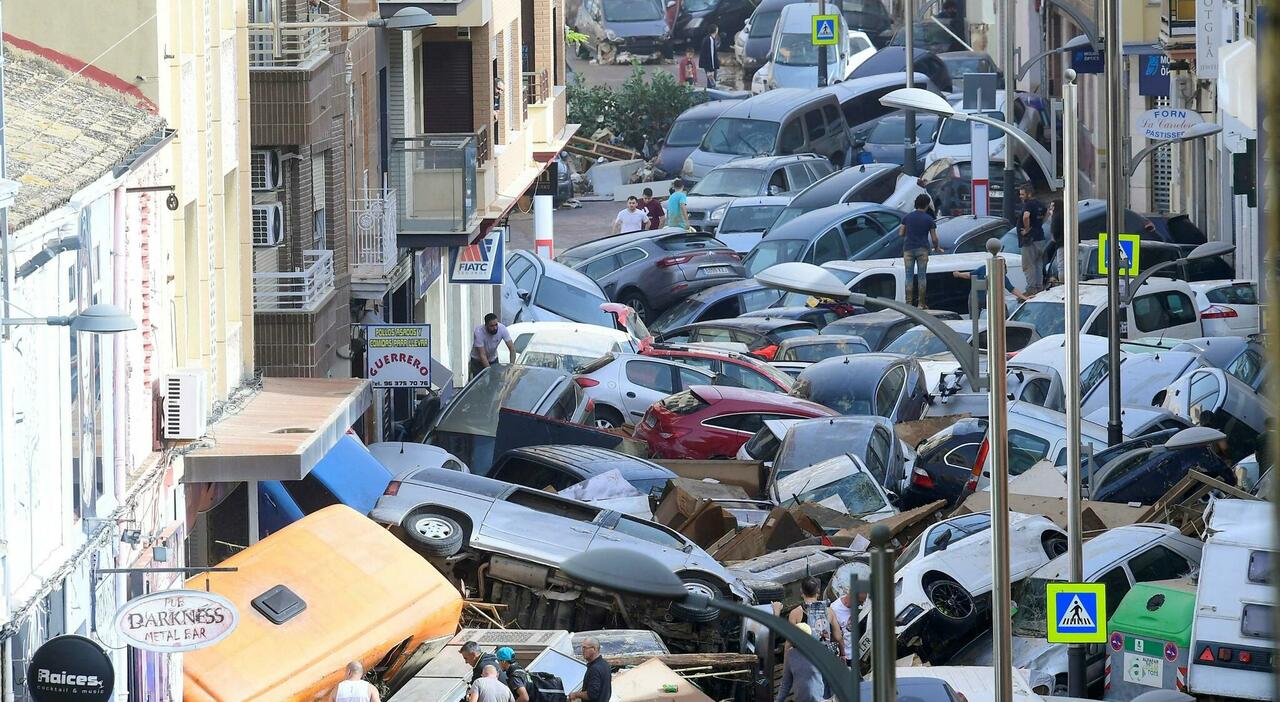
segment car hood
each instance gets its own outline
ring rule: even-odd
[[[693,166],[691,176],[696,180],[703,178],[711,169],[728,162],[745,157],[740,155],[712,153],[699,149],[695,149],[689,158]]]
[[[661,36],[667,29],[665,18],[656,18],[651,20],[619,22],[607,21],[603,24],[607,30],[611,30],[621,38],[656,37]]]
[[[748,36],[744,45],[744,51],[746,56],[757,61],[763,62],[764,58],[769,52],[772,41],[772,36],[760,37],[752,37]]]
[[[726,197],[716,196],[689,196],[685,207],[689,211],[710,212],[723,205],[733,201],[737,197],[730,196]]]
[[[905,144],[892,144],[866,143],[861,147],[864,152],[873,156],[873,162],[888,162],[899,163],[905,159]],[[917,158],[927,154],[933,149],[934,144],[930,142],[918,142],[917,147]]]
[[[1012,663],[1015,668],[1028,668],[1053,676],[1067,671],[1067,646],[1059,644],[1051,644],[1044,639],[1014,636],[1011,640]],[[992,638],[991,632],[987,631],[954,655],[950,661],[950,665],[991,666],[993,661]]]
[[[679,175],[685,161],[689,156],[697,147],[695,146],[664,146],[659,152],[657,158],[658,166],[670,176],[674,177]]]
[[[771,77],[774,87],[783,88],[818,88],[816,66],[795,66],[785,65],[774,62],[771,65]],[[828,62],[828,74],[833,78],[838,78],[838,62]]]

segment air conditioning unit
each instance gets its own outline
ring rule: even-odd
[[[208,418],[208,400],[207,377],[204,369],[176,369],[164,377],[164,398],[163,402],[164,434],[165,439],[180,439],[193,440],[201,437],[206,433]]]
[[[252,224],[253,246],[258,247],[271,247],[279,245],[283,239],[283,207],[281,203],[274,203],[262,205],[252,205]]]
[[[251,190],[256,191],[267,191],[280,189],[282,172],[279,152],[274,150],[252,150],[251,155]]]

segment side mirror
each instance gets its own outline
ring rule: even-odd
[[[523,301],[527,303],[531,297],[531,293],[526,290],[521,289],[517,291],[517,296]]]
[[[900,496],[895,492],[891,490],[886,490],[890,505],[897,507],[900,502]]]
[[[776,185],[769,185],[769,194],[773,196],[782,195],[783,191],[780,186]]]
[[[853,140],[853,146],[856,148],[863,148],[866,144],[866,138],[861,136],[855,136]]]

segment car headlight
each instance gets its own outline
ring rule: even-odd
[[[898,627],[902,627],[907,625],[920,616],[923,610],[919,605],[912,604],[903,609],[897,616],[894,624]]]
[[[605,35],[606,40],[613,42],[618,42],[620,39],[618,35],[612,30],[606,30]]]
[[[693,176],[694,166],[691,158],[687,158],[683,163],[681,171],[681,175],[687,177]]]
[[[698,17],[690,19],[687,25],[687,29],[694,29],[699,28],[702,24],[704,18]]]
[[[728,207],[727,203],[714,209],[710,214],[709,219],[712,221],[718,221],[722,219]]]

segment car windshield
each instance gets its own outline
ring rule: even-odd
[[[696,297],[687,297],[660,315],[650,326],[651,330],[657,332],[694,321],[695,316],[704,307],[704,302]]]
[[[767,427],[763,428],[744,444],[744,451],[753,459],[759,461],[772,461],[777,454],[780,444],[779,440],[772,430]]]
[[[793,428],[784,439],[778,450],[774,465],[777,480],[805,468],[844,454],[845,442],[829,440],[837,437],[827,436],[828,441],[816,440],[823,438],[811,432],[797,431]]]
[[[861,14],[879,17],[887,17],[887,11],[880,0],[845,0],[841,4],[844,15],[852,15]]]
[[[766,238],[759,242],[743,262],[748,276],[752,276],[770,267],[780,263],[798,261],[808,241],[797,239],[770,239]]]
[[[752,206],[739,206],[731,207],[725,212],[717,233],[754,232],[760,232],[770,227],[784,208],[780,205],[754,205]]]
[[[751,19],[748,36],[752,38],[760,38],[771,37],[775,27],[779,19],[781,10],[757,11]]]
[[[665,143],[666,146],[677,147],[691,147],[696,146],[700,143],[715,119],[713,116],[704,118],[693,118],[679,119],[674,123]]]
[[[853,382],[845,382],[839,383],[827,382],[816,384],[811,379],[802,377],[797,379],[790,393],[794,397],[821,404],[845,416],[876,414],[872,401],[871,392],[862,397],[862,391],[866,391],[865,383]]]
[[[916,357],[928,356],[948,351],[945,343],[931,331],[923,327],[913,327],[886,345],[883,351],[887,353],[898,353]]]
[[[539,403],[549,390],[548,380],[558,381],[562,376],[519,366],[507,366],[504,373],[500,366],[482,373],[467,384],[460,394],[446,407],[435,430],[453,433],[496,436],[499,407],[528,412],[537,411]]]
[[[741,168],[718,168],[711,171],[689,191],[689,196],[720,196],[739,197],[759,194],[761,183],[765,174],[760,170]]]
[[[785,33],[780,36],[777,49],[774,54],[774,62],[779,65],[798,66],[818,66],[819,47],[813,44],[812,36],[808,33]],[[829,62],[835,63],[836,52],[829,52]]]
[[[1065,309],[1063,303],[1050,301],[1040,301],[1032,300],[1021,305],[1010,318],[1011,321],[1031,323],[1035,328],[1038,336],[1042,338],[1054,334],[1064,334],[1065,318]],[[1095,309],[1093,305],[1079,304],[1080,311],[1081,329],[1085,326],[1086,321]]]
[[[537,337],[530,341],[520,354],[516,362],[522,365],[544,367],[571,372],[596,360],[608,353],[620,351],[618,344],[611,338],[601,335],[575,334],[568,343]]]
[[[665,9],[661,0],[603,0],[603,12],[606,20],[612,22],[627,22],[659,20],[665,18]]]
[[[947,59],[943,61],[951,78],[960,78],[969,73],[991,73],[996,72],[996,68],[987,57],[966,57]]]
[[[938,143],[945,145],[962,145],[969,144],[971,140],[971,128],[968,122],[948,118],[943,124],[937,139]],[[988,129],[988,141],[994,141],[1002,137],[1002,132]],[[1003,114],[999,112],[985,112],[986,116],[999,120],[1003,120]]]
[[[711,9],[717,4],[718,0],[684,0],[681,5],[681,9],[687,12],[699,12]]]
[[[1014,636],[1030,638],[1045,638],[1047,634],[1046,608],[1047,604],[1047,584],[1051,582],[1060,582],[1041,578],[1028,578],[1023,586],[1021,595],[1017,602],[1017,609],[1012,620],[1012,632]]]
[[[773,330],[767,334],[775,340],[783,340],[792,338],[814,336],[818,335],[817,329],[810,325],[806,324],[787,327],[783,327]]]
[[[906,115],[899,113],[894,113],[880,119],[867,138],[867,143],[874,144],[902,146],[905,140],[906,124]],[[919,142],[931,143],[939,120],[936,116],[921,114],[916,115],[916,137]]]
[[[808,489],[798,493],[792,498],[796,503],[811,502],[854,516],[874,513],[883,509],[887,506],[873,479],[864,472],[856,471],[825,485]],[[803,478],[803,474],[797,473],[789,477],[794,479]],[[780,492],[783,486],[779,485]]]
[[[863,353],[868,351],[866,346],[848,341],[841,340],[832,342],[812,343],[790,347],[778,356],[777,360],[782,361],[817,362],[833,356]]]
[[[780,124],[770,121],[739,118],[720,118],[715,121],[702,142],[701,149],[712,153],[747,156],[752,156],[768,154],[773,150]]]
[[[549,276],[544,276],[538,286],[534,300],[534,304],[548,311],[570,320],[588,324],[594,324],[608,328],[614,328],[614,321],[612,315],[600,309],[600,305],[609,301],[592,291],[572,286]]]

